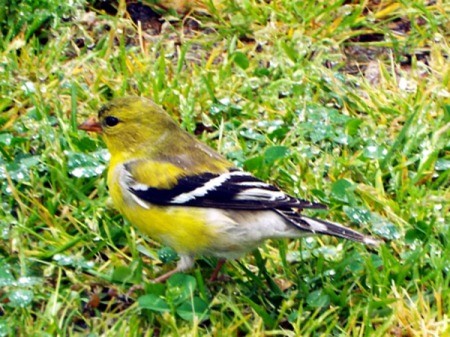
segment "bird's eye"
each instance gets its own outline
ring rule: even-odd
[[[105,119],[105,123],[108,127],[112,127],[118,124],[119,123],[119,119],[115,117],[111,116],[107,116]]]

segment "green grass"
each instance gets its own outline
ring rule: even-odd
[[[79,3],[65,9],[48,0],[47,9],[56,8],[50,18],[41,10],[37,16],[18,16],[17,12],[40,5],[32,1],[10,6],[8,15],[1,14],[0,75],[0,286],[0,336],[432,336],[450,335],[449,245],[450,227],[450,88],[449,5],[442,0],[429,5],[421,1],[367,3],[335,1],[229,1],[207,2],[199,12],[164,25],[161,34],[142,33],[126,16],[91,12],[93,22],[85,14],[88,8]],[[115,211],[109,200],[104,170],[108,163],[103,141],[76,129],[78,123],[95,114],[104,101],[126,95],[140,95],[154,99],[185,127],[241,167],[299,197],[326,203],[330,210],[315,215],[343,223],[386,241],[378,250],[327,237],[288,241],[271,241],[238,261],[230,261],[222,270],[228,281],[213,283],[207,282],[216,261],[201,257],[192,272],[175,276],[165,284],[150,284],[151,279],[175,266],[176,254],[136,231]],[[198,30],[182,30],[193,19],[201,26]],[[144,285],[144,289],[128,293],[133,285]]]

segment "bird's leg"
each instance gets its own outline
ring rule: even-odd
[[[162,283],[166,281],[169,277],[176,273],[180,271],[177,264],[177,267],[170,271],[150,281],[153,283]],[[131,287],[126,294],[127,298],[130,298],[134,293],[135,292],[139,290],[144,290],[144,286],[141,284],[136,284]]]
[[[218,261],[216,266],[209,280],[211,282],[217,281],[218,275],[223,265],[225,264],[226,260],[225,258],[220,258]]]
[[[178,267],[177,267],[172,270],[156,278],[151,281],[153,283],[160,283],[164,282],[171,276],[179,271]]]
[[[125,295],[127,299],[132,297],[132,296],[136,291],[140,290],[144,290],[144,286],[141,284],[138,284],[131,286],[129,290],[127,291],[126,295]]]
[[[180,262],[178,263],[176,268],[156,278],[151,281],[153,283],[162,283],[164,282],[174,274],[183,270],[183,269],[179,267]],[[132,286],[127,293],[127,297],[131,297],[131,295],[135,292],[139,290],[143,290],[144,286],[142,284],[138,284]]]
[[[180,255],[180,259],[177,264],[176,268],[152,280],[152,283],[160,283],[164,282],[174,274],[176,273],[185,271],[191,268],[194,264],[194,259],[192,256],[188,255]]]

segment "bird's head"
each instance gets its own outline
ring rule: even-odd
[[[179,128],[170,116],[161,108],[152,101],[148,99],[140,97],[126,97],[115,99],[103,106],[98,113],[98,120],[93,117],[81,124],[78,128],[82,130],[94,132],[102,134],[109,151],[113,154],[120,152],[135,152],[140,148],[151,143],[153,147],[165,139],[168,133],[178,132]]]

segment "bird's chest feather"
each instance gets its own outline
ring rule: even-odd
[[[115,205],[122,214],[135,226],[144,233],[155,239],[159,240],[173,248],[180,253],[195,253],[203,251],[213,244],[216,239],[218,234],[215,228],[209,226],[205,219],[204,209],[192,207],[166,206],[153,205],[137,199],[127,188],[127,172],[122,165],[117,165],[108,171],[108,184],[111,196]]]

